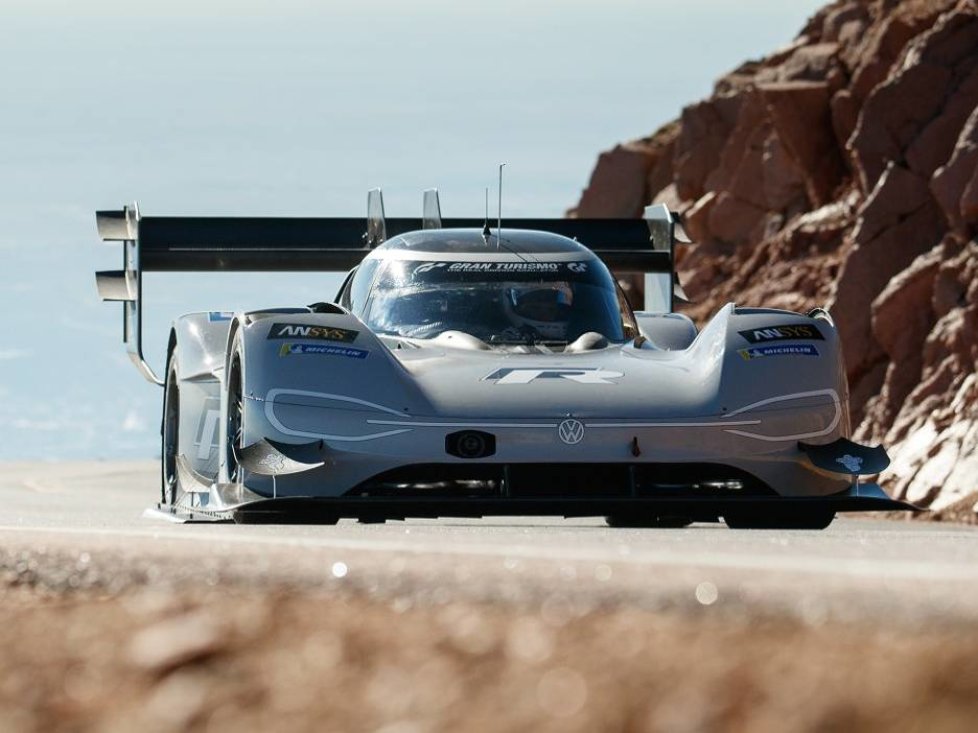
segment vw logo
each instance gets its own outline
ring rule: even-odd
[[[558,435],[561,441],[568,445],[575,445],[581,442],[585,433],[585,427],[579,420],[573,419],[568,419],[561,422],[558,427]]]

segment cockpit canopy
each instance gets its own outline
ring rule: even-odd
[[[341,294],[341,300],[375,333],[421,339],[433,338],[446,331],[463,331],[491,345],[539,344],[566,345],[588,332],[597,332],[610,341],[619,343],[638,335],[632,312],[605,265],[580,244],[555,235],[546,235],[547,250],[532,252],[519,245],[519,232],[504,238],[500,248],[481,239],[471,247],[445,237],[445,230],[433,251],[422,251],[415,240],[412,247],[399,247],[394,239],[362,263]]]

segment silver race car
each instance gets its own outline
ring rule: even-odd
[[[911,509],[859,477],[876,475],[889,464],[885,451],[851,442],[847,384],[837,332],[829,313],[817,308],[806,314],[726,304],[701,330],[671,307],[680,290],[672,268],[677,220],[664,206],[649,207],[643,220],[508,220],[503,227],[479,220],[442,220],[436,192],[426,192],[422,219],[385,219],[379,190],[368,197],[368,220],[139,217],[136,207],[97,213],[100,236],[123,244],[124,270],[96,273],[102,299],[123,301],[126,345],[143,376],[163,387],[161,512],[174,519],[332,523],[346,517],[366,522],[411,517],[510,515],[604,516],[612,527],[655,527],[724,520],[731,528],[825,528],[839,511]],[[352,268],[333,302],[239,313],[190,313],[179,318],[170,330],[165,371],[158,377],[142,356],[142,272],[203,270],[340,271]],[[644,311],[633,311],[611,271],[646,273]]]

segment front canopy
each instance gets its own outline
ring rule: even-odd
[[[472,262],[468,261],[381,260],[376,268],[366,267],[358,279],[369,279],[370,283],[361,289],[369,295],[354,310],[374,332],[413,338],[433,338],[446,331],[463,331],[491,345],[538,344],[562,345],[572,342],[585,333],[596,332],[613,342],[621,342],[634,337],[637,331],[631,311],[618,293],[613,279],[605,266],[595,258],[570,261],[546,262],[529,260]]]

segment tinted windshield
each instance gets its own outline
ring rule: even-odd
[[[465,332],[491,344],[570,343],[586,332],[597,332],[612,341],[620,342],[635,335],[633,316],[621,307],[612,278],[602,264],[592,261],[562,262],[465,262],[387,260],[381,265],[360,318],[375,332],[415,338],[432,338],[449,329]]]

